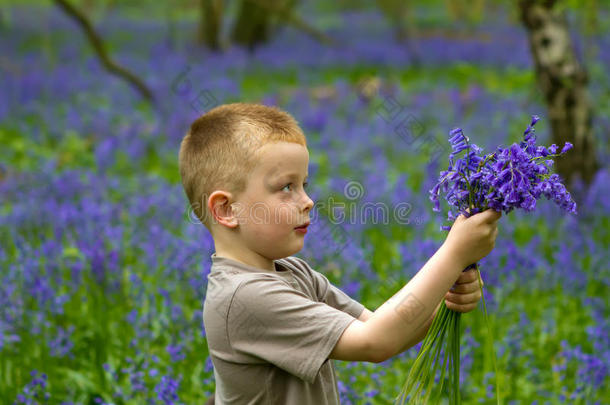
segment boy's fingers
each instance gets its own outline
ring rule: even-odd
[[[475,269],[472,269],[461,273],[458,279],[457,278],[456,284],[462,284],[469,283],[473,281],[478,279],[477,273]]]
[[[455,284],[449,291],[453,293],[460,294],[471,293],[479,290],[478,282],[469,282],[471,283],[459,284]]]
[[[454,222],[457,223],[464,222],[462,221],[466,220],[466,218],[463,214],[460,214],[455,220]]]
[[[499,212],[492,209],[488,209],[480,213],[475,215],[481,215],[481,219],[483,222],[490,223],[498,221],[501,217],[501,211]]]
[[[457,305],[450,302],[446,302],[446,305],[448,309],[458,312],[465,313],[470,312],[476,308],[478,304],[478,302],[474,304],[462,305]]]
[[[456,305],[467,305],[477,303],[481,299],[481,295],[480,291],[476,291],[471,293],[463,294],[457,294],[449,292],[445,295],[445,300],[452,303]]]

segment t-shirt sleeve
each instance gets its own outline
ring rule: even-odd
[[[353,299],[341,290],[335,286],[322,274],[312,269],[312,274],[315,279],[316,289],[318,296],[320,300],[337,309],[346,312],[356,318],[360,316],[364,310],[365,306]]]
[[[233,350],[239,354],[253,356],[269,362],[309,383],[313,383],[317,374],[344,331],[355,318],[347,313],[321,302],[312,301],[307,295],[289,286],[285,281],[272,277],[262,277],[243,280],[237,288],[231,301],[227,317],[227,327],[229,342]]]
[[[315,288],[318,299],[323,302],[341,311],[346,312],[356,318],[360,316],[365,309],[364,305],[353,299],[337,287],[332,284],[323,274],[315,270],[305,261],[297,257],[291,257],[304,267],[312,277],[312,281]]]

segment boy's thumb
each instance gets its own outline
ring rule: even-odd
[[[500,211],[496,211],[492,209],[488,209],[481,214],[484,214],[486,217],[486,221],[489,222],[493,222],[499,220],[499,219],[501,216],[502,212]]]
[[[463,214],[461,214],[455,219],[454,223],[459,223],[465,221],[467,219],[465,215]]]

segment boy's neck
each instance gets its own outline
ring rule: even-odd
[[[234,260],[253,267],[272,272],[276,272],[274,261],[253,252],[241,252],[237,255],[235,252],[231,252],[217,249],[215,253],[217,257],[218,256],[223,257]]]

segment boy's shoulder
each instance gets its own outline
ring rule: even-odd
[[[208,281],[204,299],[203,313],[204,323],[212,341],[221,341],[225,338],[230,312],[235,316],[244,313],[255,313],[263,317],[263,313],[268,312],[267,308],[277,306],[277,300],[281,299],[287,302],[293,300],[300,300],[305,297],[312,301],[319,301],[317,292],[319,283],[311,268],[306,261],[295,256],[289,256],[276,260],[276,271],[272,272],[259,269],[231,259],[217,256],[213,261],[212,269],[208,276]]]
[[[225,301],[231,302],[236,293],[244,295],[246,289],[250,293],[262,294],[276,287],[280,289],[285,285],[301,291],[312,297],[316,297],[320,282],[315,270],[303,259],[295,256],[289,256],[275,260],[275,272],[266,271],[228,258],[213,255],[213,261],[210,273],[207,275],[208,280],[205,300],[214,302]]]

